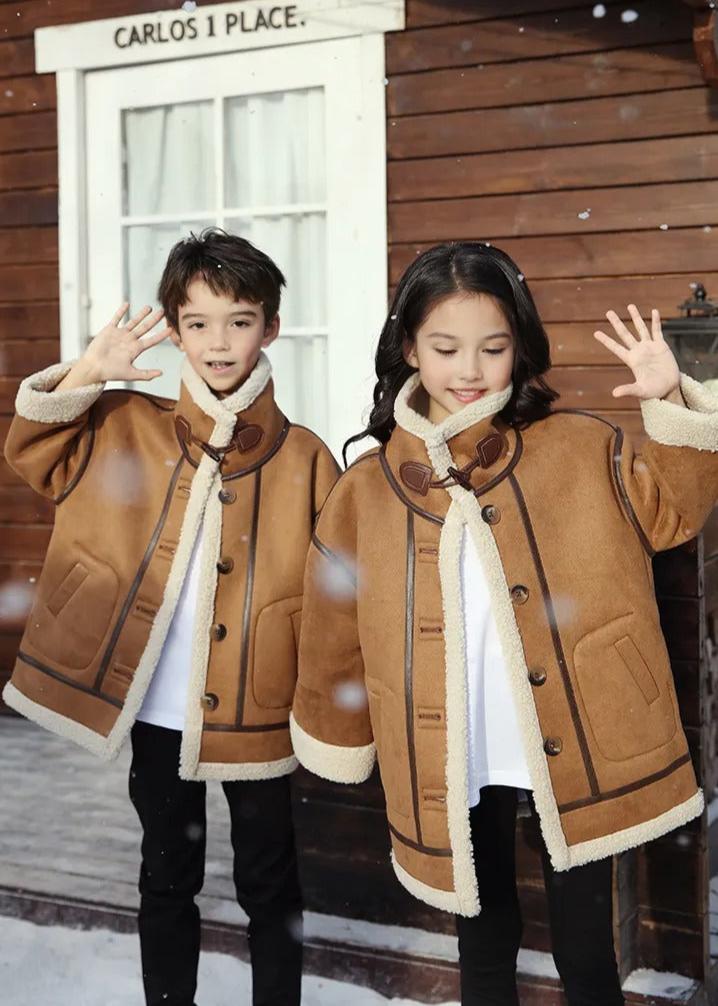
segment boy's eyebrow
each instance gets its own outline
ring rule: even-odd
[[[253,309],[243,309],[230,312],[230,317],[241,316],[258,317],[258,312]],[[190,318],[205,318],[206,315],[199,313],[191,313],[193,312],[184,313],[180,312],[183,320]]]

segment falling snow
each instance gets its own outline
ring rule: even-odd
[[[578,218],[582,220],[588,220],[591,215],[591,209],[587,207],[587,209],[578,213]]]
[[[596,4],[593,9],[593,16],[596,18],[601,18],[605,17],[607,12],[606,8],[604,4]]]
[[[632,23],[638,20],[639,16],[638,12],[632,9],[627,9],[622,12],[621,17],[622,22],[626,24]]]

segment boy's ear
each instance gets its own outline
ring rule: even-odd
[[[416,369],[419,367],[418,358],[416,351],[416,344],[409,341],[408,339],[404,338],[402,342],[402,354],[407,364]]]
[[[272,320],[265,325],[265,333],[262,342],[262,347],[265,348],[275,341],[279,334],[281,321],[279,314],[276,314]]]
[[[182,343],[181,338],[175,328],[170,326],[169,336],[171,341],[179,348],[182,349]]]

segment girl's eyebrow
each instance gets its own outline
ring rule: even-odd
[[[427,338],[440,338],[447,339],[451,341],[457,341],[458,337],[449,333],[437,332],[432,332],[427,335]],[[489,341],[504,338],[511,339],[511,334],[507,332],[498,332],[484,337],[482,341],[486,342]]]

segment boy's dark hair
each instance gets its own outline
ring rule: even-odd
[[[224,295],[262,305],[266,322],[271,321],[279,311],[282,287],[286,286],[285,277],[273,260],[247,240],[216,227],[209,227],[176,243],[169,254],[159,286],[158,297],[170,325],[177,330],[179,308],[186,303],[188,287],[196,278],[204,281],[216,295]]]
[[[375,359],[377,380],[373,396],[374,404],[365,430],[347,440],[342,451],[345,463],[347,447],[369,435],[386,444],[395,426],[394,409],[396,397],[409,376],[416,371],[403,359],[404,342],[413,343],[416,332],[432,308],[445,297],[458,292],[485,294],[493,298],[506,316],[514,336],[513,393],[501,415],[510,424],[521,427],[550,414],[552,402],[560,396],[544,381],[543,375],[551,366],[549,341],[528,287],[516,264],[504,251],[479,241],[463,241],[438,245],[427,250],[410,265],[399,282],[389,314],[381,333]]]

